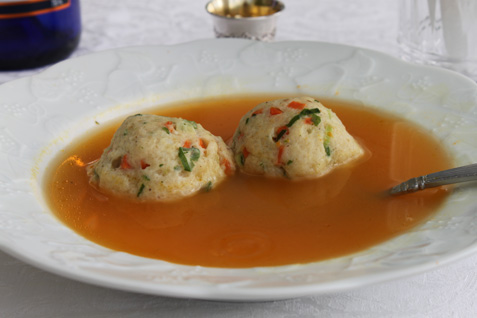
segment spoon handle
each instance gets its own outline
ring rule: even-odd
[[[477,180],[477,164],[472,164],[463,166],[442,171],[410,179],[390,189],[390,194],[397,194],[417,191],[422,189],[440,186],[450,184],[470,181]]]

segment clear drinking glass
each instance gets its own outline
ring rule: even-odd
[[[402,58],[409,61],[439,66],[454,70],[477,80],[477,0],[400,0],[399,25],[398,41],[400,45],[400,53]]]

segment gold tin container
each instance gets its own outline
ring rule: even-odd
[[[216,37],[221,38],[233,37],[234,38],[244,38],[262,41],[271,41],[275,38],[277,17],[280,12],[284,10],[284,5],[280,1],[268,0],[212,0],[207,3],[206,8],[207,12],[212,15],[214,26],[214,30]]]

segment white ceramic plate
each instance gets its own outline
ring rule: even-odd
[[[406,234],[357,254],[311,264],[249,269],[225,269],[178,265],[110,250],[86,240],[63,225],[50,212],[41,192],[45,168],[56,153],[75,138],[95,126],[95,121],[103,122],[153,106],[179,100],[231,94],[252,93],[288,93],[340,98],[357,101],[414,120],[437,136],[454,156],[456,166],[477,162],[477,84],[463,77],[448,71],[408,64],[377,52],[340,45],[310,42],[263,43],[229,39],[200,41],[173,46],[159,46],[117,49],[69,60],[54,66],[39,75],[0,85],[0,247],[5,251],[35,266],[77,280],[114,288],[160,295],[221,300],[261,300],[278,299],[338,291],[417,273],[474,253],[477,249],[477,187],[463,186],[457,188],[437,214],[429,222]]]

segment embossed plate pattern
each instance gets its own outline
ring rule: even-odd
[[[369,107],[383,109],[414,120],[437,136],[454,156],[456,166],[477,162],[477,84],[464,77],[444,70],[408,64],[376,52],[347,46],[312,42],[288,42],[266,43],[227,39],[219,40],[214,39],[176,45],[126,48],[102,52],[62,62],[37,75],[0,85],[0,247],[5,251],[31,264],[66,277],[103,286],[158,295],[221,300],[271,300],[338,291],[417,273],[474,253],[477,249],[477,194],[476,187],[462,186],[457,189],[434,218],[412,231],[360,253],[317,263],[266,268],[238,269],[207,268],[177,265],[109,250],[84,239],[60,223],[50,212],[42,195],[42,182],[45,168],[59,150],[99,122],[103,122],[153,106],[186,99],[241,93],[277,93],[304,94],[326,97],[334,96],[363,103]]]

